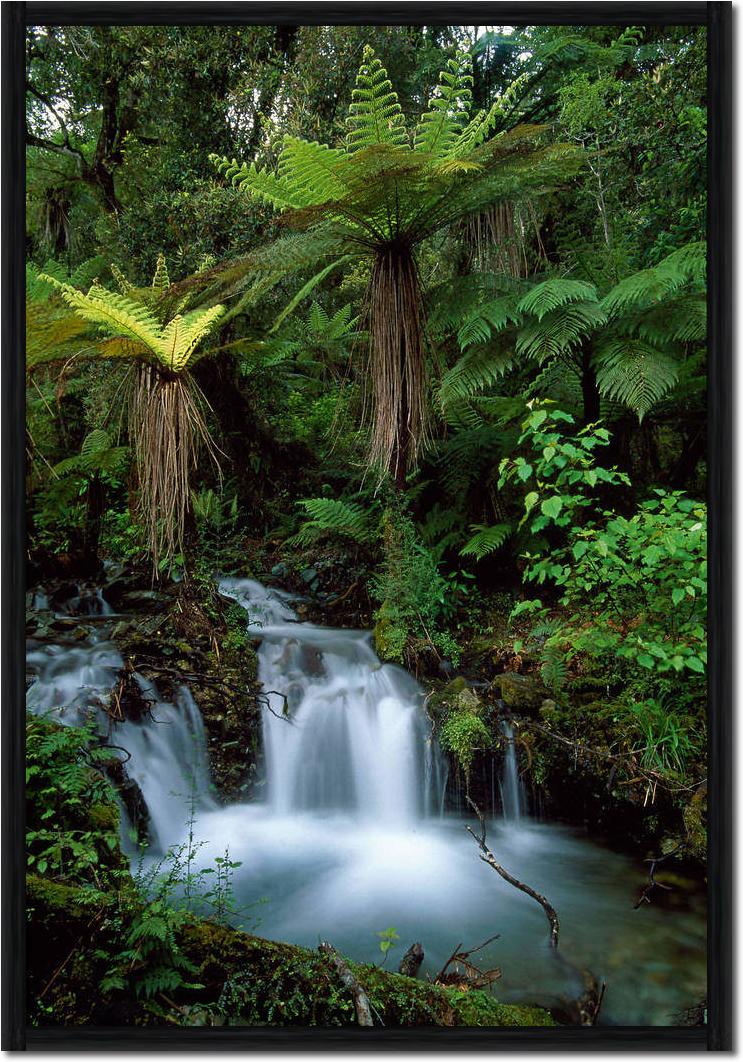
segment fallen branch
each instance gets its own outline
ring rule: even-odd
[[[354,976],[346,962],[329,942],[321,942],[317,949],[328,958],[336,970],[342,983],[349,991],[353,998],[359,1027],[373,1027],[373,1022],[369,1000],[364,990]]]
[[[480,823],[481,832],[479,838],[469,826],[466,827],[477,843],[481,851],[480,858],[490,866],[505,880],[516,888],[528,895],[541,905],[547,917],[550,927],[550,947],[556,949],[558,945],[559,931],[559,921],[556,911],[544,896],[516,878],[505,869],[496,859],[493,853],[486,845],[486,831],[485,820],[479,808],[468,795],[467,802],[476,814]]]

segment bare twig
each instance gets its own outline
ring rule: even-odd
[[[480,858],[490,866],[506,881],[538,902],[546,914],[550,927],[550,947],[556,949],[558,945],[559,931],[559,921],[556,911],[545,897],[512,875],[497,861],[493,853],[486,845],[486,832],[485,819],[479,808],[468,795],[467,802],[477,815],[481,830],[479,838],[469,826],[465,827],[476,841],[481,851]]]

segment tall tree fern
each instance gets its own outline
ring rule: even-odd
[[[243,190],[283,214],[287,223],[306,232],[301,250],[318,262],[342,254],[368,261],[370,273],[365,310],[369,337],[367,373],[371,463],[402,486],[428,435],[429,381],[424,345],[424,317],[416,249],[433,234],[491,206],[554,187],[578,171],[580,154],[569,145],[545,145],[543,127],[527,126],[496,132],[505,104],[501,98],[490,108],[473,113],[471,57],[462,53],[449,60],[425,110],[412,130],[407,127],[397,96],[384,69],[371,48],[365,48],[347,119],[347,140],[337,148],[286,136],[276,172],[212,156],[219,170]],[[265,250],[261,268],[270,272],[288,260],[283,239]]]

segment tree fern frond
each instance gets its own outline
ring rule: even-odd
[[[170,281],[164,254],[160,253],[158,256],[155,270],[151,284],[152,297],[157,300],[162,297],[170,286]]]
[[[503,296],[478,306],[476,311],[463,322],[458,331],[457,338],[462,351],[474,343],[485,343],[490,339],[493,332],[499,332],[506,328],[508,324],[519,324],[521,320],[521,315],[516,307],[514,296]]]
[[[500,548],[512,533],[512,525],[508,523],[501,523],[492,526],[480,525],[474,525],[469,529],[475,533],[460,550],[460,556],[473,556],[478,561]]]
[[[664,352],[640,339],[634,338],[617,337],[600,343],[596,351],[596,373],[599,390],[609,398],[617,400],[637,414],[640,422],[649,411],[676,383],[678,376],[678,364]]]
[[[125,296],[112,293],[95,284],[87,295],[68,284],[59,282],[52,277],[42,274],[42,278],[52,284],[79,316],[116,334],[123,334],[134,340],[151,353],[157,354],[159,349],[160,327],[158,321],[139,303]]]
[[[531,314],[541,321],[546,314],[550,313],[559,307],[574,302],[595,302],[597,298],[597,293],[594,285],[582,281],[560,278],[551,278],[535,285],[521,300],[518,305],[518,310],[523,313]]]
[[[455,365],[444,374],[439,386],[439,398],[443,409],[451,402],[469,398],[491,385],[513,365],[513,353],[509,350],[498,351],[489,346],[475,346],[468,349],[458,360]]]
[[[358,72],[347,119],[347,149],[352,152],[373,144],[407,145],[407,139],[403,115],[397,94],[393,89],[387,73],[371,47],[367,45],[364,49],[362,64]]]
[[[584,338],[606,322],[606,317],[598,302],[575,302],[559,306],[554,310],[543,315],[541,319],[529,323],[520,330],[516,342],[516,352],[540,363],[573,350]]]
[[[462,52],[450,60],[440,73],[439,83],[429,101],[427,111],[422,114],[415,132],[415,149],[438,158],[445,158],[455,145],[463,129],[467,125],[472,102],[472,57],[467,53]]]

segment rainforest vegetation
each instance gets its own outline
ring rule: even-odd
[[[29,708],[27,729],[29,1022],[45,1025],[492,1025],[704,1023],[703,963],[706,785],[706,40],[703,27],[581,26],[538,27],[292,26],[77,26],[31,28],[27,38],[26,449]],[[338,634],[337,651],[384,675],[417,704],[405,734],[393,717],[373,755],[386,786],[401,746],[423,726],[439,813],[458,823],[455,911],[467,926],[468,872],[525,909],[545,943],[561,917],[564,991],[514,989],[519,929],[490,909],[493,964],[450,913],[445,958],[419,970],[426,929],[353,917],[372,954],[319,924],[314,933],[272,929],[273,884],[242,885],[254,848],[234,843],[202,860],[199,816],[281,805],[275,778],[288,776],[297,687],[334,668],[318,627]],[[537,820],[626,869],[622,936],[653,939],[649,918],[674,958],[630,970],[635,996],[653,991],[653,1010],[628,1018],[613,991],[609,942],[588,953],[559,901],[564,862],[509,865],[499,818]],[[147,786],[185,761],[180,727],[198,747],[205,789],[179,796],[181,834],[165,843],[160,817],[175,783],[155,802]],[[299,676],[261,657],[261,623],[309,623]],[[313,763],[340,738],[318,717]],[[277,590],[271,615],[253,612],[257,584]],[[596,934],[602,918],[579,883],[573,890]],[[418,767],[402,766],[393,783],[415,789]],[[316,782],[293,766],[306,809]],[[376,772],[353,757],[354,784]]]

